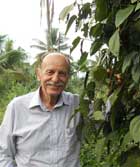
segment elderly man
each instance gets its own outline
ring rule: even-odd
[[[70,121],[70,119],[74,111],[79,105],[79,100],[78,96],[68,92],[65,92],[64,89],[68,81],[70,72],[70,62],[66,56],[60,53],[55,52],[47,55],[42,59],[41,63],[38,67],[36,73],[37,73],[37,77],[40,82],[40,86],[38,90],[22,96],[14,98],[9,104],[6,111],[3,121],[0,128],[0,167],[65,167],[80,167],[79,161],[79,157],[80,143],[77,136],[76,132],[76,128],[80,120],[80,116],[78,112]]]

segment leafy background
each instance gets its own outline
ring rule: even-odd
[[[81,92],[81,100],[80,111],[83,116],[83,137],[85,142],[83,142],[83,148],[81,153],[82,165],[85,166],[112,167],[139,166],[140,162],[139,155],[139,147],[140,135],[139,131],[140,127],[140,113],[139,109],[140,101],[139,85],[140,77],[140,4],[139,0],[117,0],[119,1],[111,0],[93,0],[93,1],[80,3],[76,2],[64,8],[60,15],[60,19],[67,21],[66,34],[73,25],[76,31],[81,32],[82,35],[78,35],[73,41],[71,49],[71,53],[76,47],[80,46],[81,55],[78,62],[79,67],[78,70],[86,73],[83,85],[83,91]],[[84,45],[88,39],[89,40],[90,49],[86,51]],[[89,114],[89,104],[94,103],[92,111]],[[73,14],[72,10],[77,11],[77,13]]]

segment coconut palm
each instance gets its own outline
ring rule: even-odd
[[[41,52],[39,55],[41,55],[47,52],[52,50],[59,51],[63,51],[69,48],[69,47],[66,42],[67,38],[65,38],[64,34],[60,33],[59,32],[58,28],[52,28],[49,41],[50,41],[49,46],[48,45],[47,40],[46,43],[38,39],[34,39],[34,41],[38,44],[32,45],[30,46],[38,49],[42,51]]]
[[[0,80],[3,80],[2,77],[7,77],[12,78],[18,80],[22,80],[26,78],[24,71],[24,67],[23,67],[25,63],[24,62],[26,58],[26,54],[24,50],[23,49],[19,47],[18,49],[14,49],[13,45],[13,41],[9,39],[7,39],[7,36],[0,36],[0,39],[4,39],[2,40],[0,40],[1,51],[0,56],[0,71],[1,73]]]

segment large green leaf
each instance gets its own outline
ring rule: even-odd
[[[82,114],[83,116],[87,117],[89,113],[89,105],[90,103],[88,102],[90,101],[82,98],[80,100],[80,105],[79,110]]]
[[[134,25],[135,29],[139,32],[140,32],[140,19],[136,21]]]
[[[123,139],[122,146],[123,150],[125,150],[128,146],[131,142],[132,144],[132,135],[131,137],[130,131],[126,133]]]
[[[63,9],[60,14],[59,17],[59,19],[64,20],[69,13],[70,12],[72,11],[74,7],[74,3],[73,3],[69,5],[64,8]]]
[[[80,19],[85,19],[89,16],[87,15],[91,15],[91,6],[89,2],[84,4],[83,4],[80,10],[79,17],[80,15]]]
[[[97,52],[98,50],[99,52],[100,47],[101,49],[102,43],[101,39],[96,39],[92,44],[90,50],[90,54],[91,56]]]
[[[131,53],[126,56],[125,56],[122,68],[122,73],[124,73],[127,68],[131,65],[133,58],[136,54],[138,52],[131,52]]]
[[[117,12],[115,22],[116,27],[119,27],[127,18],[133,11],[135,6],[133,5],[129,5],[127,8],[121,9]]]
[[[130,123],[130,133],[132,137],[135,142],[140,142],[140,116],[135,116],[137,117],[134,117]]]
[[[140,79],[140,67],[137,63],[137,65],[133,66],[132,71],[131,70],[133,80],[137,83],[139,83]]]
[[[113,106],[118,97],[118,95],[120,92],[120,88],[116,89],[108,98],[108,99],[111,104],[111,106]]]
[[[72,49],[71,47],[70,52],[71,52],[76,48],[79,43],[81,38],[79,36],[75,38],[72,43]]]
[[[133,3],[137,2],[137,0],[131,0],[131,3]]]
[[[107,76],[107,74],[106,69],[101,66],[98,66],[94,68],[92,72],[93,76],[93,79],[98,82],[104,82]]]
[[[97,21],[101,21],[105,19],[107,17],[108,13],[108,7],[107,0],[96,0],[96,4],[95,19]]]
[[[137,4],[137,5],[135,9],[135,11],[139,10],[140,8],[140,2],[138,3]]]
[[[86,61],[88,54],[87,52],[83,52],[81,56],[79,61],[78,62],[79,65],[81,65]]]
[[[65,34],[67,34],[68,31],[71,26],[76,19],[77,17],[78,16],[75,15],[71,16],[71,17],[68,22]]]
[[[111,37],[109,41],[109,47],[110,51],[114,54],[112,55],[118,56],[119,55],[120,47],[120,41],[119,30],[117,29]]]
[[[89,99],[93,100],[95,93],[95,82],[92,81],[88,83],[86,87],[86,91],[87,95],[89,98]]]
[[[103,24],[100,23],[96,24],[96,25],[91,27],[90,32],[90,36],[93,37],[97,37],[101,35],[102,33]]]

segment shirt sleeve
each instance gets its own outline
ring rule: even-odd
[[[75,94],[74,93],[74,97],[73,101],[74,99],[73,105],[74,103],[74,108],[77,109],[79,108],[79,102],[80,104],[79,95]]]
[[[15,153],[15,140],[12,134],[14,123],[14,109],[12,101],[7,107],[3,121],[0,127],[0,167],[15,167],[14,159]]]

